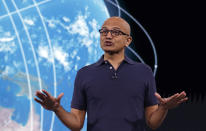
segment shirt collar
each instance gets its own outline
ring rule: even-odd
[[[106,63],[107,59],[105,62],[104,57],[104,55],[102,55],[100,59],[94,64],[97,66],[99,66],[103,64],[104,63]],[[129,64],[135,64],[135,61],[131,60],[130,58],[125,55],[125,57],[123,61],[127,62]]]

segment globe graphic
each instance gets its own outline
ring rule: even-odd
[[[70,111],[70,109],[74,86],[74,81],[77,71],[84,66],[91,64],[98,60],[103,53],[99,44],[99,34],[98,30],[102,25],[104,20],[109,17],[107,9],[103,0],[20,0],[1,0],[0,3],[0,117],[0,131],[65,131],[69,129],[63,125],[53,112],[43,109],[39,104],[34,101],[35,91],[45,89],[53,96],[57,97],[62,91],[64,94],[61,103],[65,110]],[[84,126],[82,130],[86,131],[87,117],[86,115]]]

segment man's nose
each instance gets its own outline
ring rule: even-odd
[[[108,38],[112,38],[112,35],[110,31],[106,34],[107,39]]]

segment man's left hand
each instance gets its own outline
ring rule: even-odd
[[[171,109],[176,107],[180,104],[188,100],[187,96],[186,98],[186,94],[183,90],[181,93],[177,93],[167,98],[163,98],[157,93],[155,93],[155,95],[159,101],[161,103],[158,105],[166,109]]]

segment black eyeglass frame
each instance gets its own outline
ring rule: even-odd
[[[123,35],[129,36],[129,35],[119,30],[113,30],[103,29],[99,29],[100,34],[101,34],[105,33],[102,31],[106,30],[108,32],[104,32],[107,33],[103,36],[108,36],[106,35],[110,32],[113,37]],[[117,31],[118,33],[118,35],[114,35],[114,32],[112,31]]]

